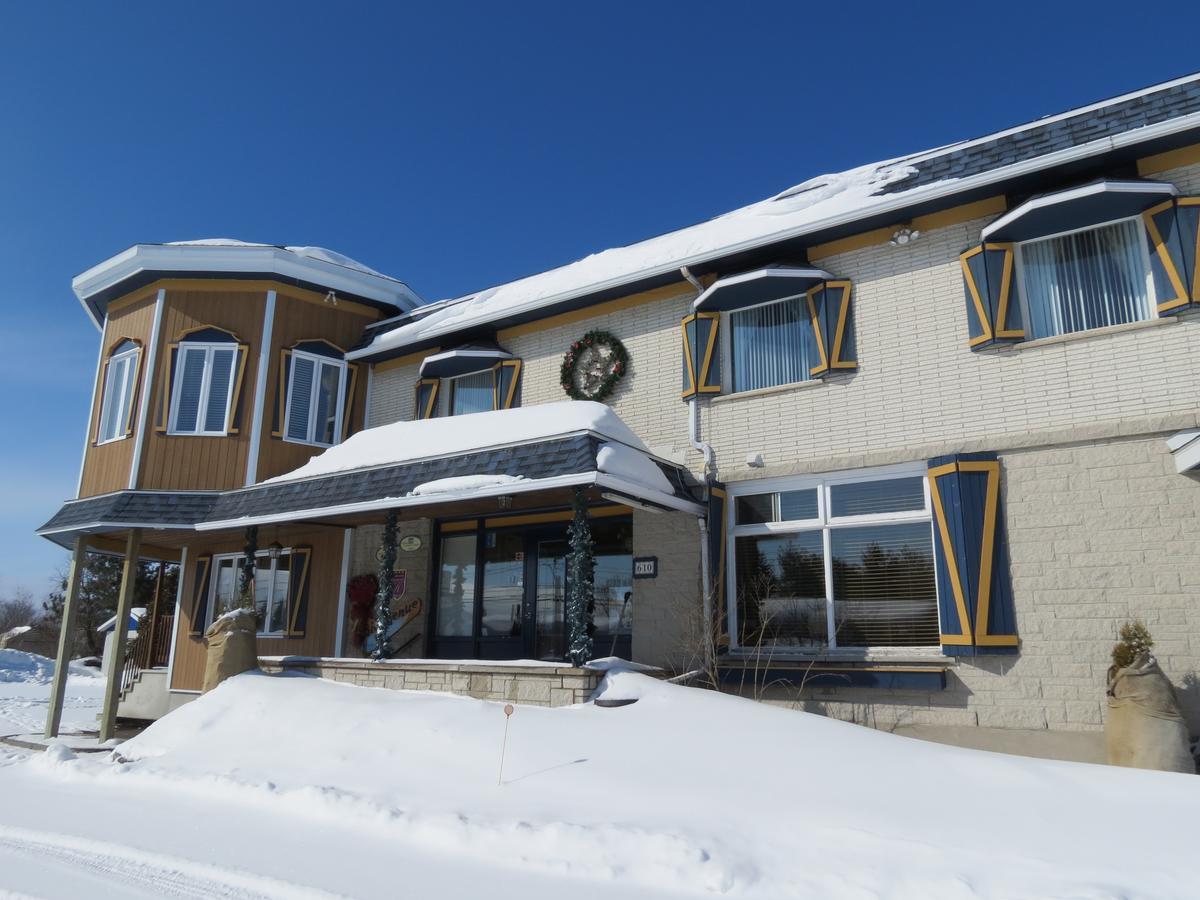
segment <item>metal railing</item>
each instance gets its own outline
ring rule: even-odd
[[[154,617],[152,621],[148,621],[149,617],[143,617],[139,620],[136,634],[128,643],[122,670],[120,694],[122,698],[127,694],[144,669],[165,667],[168,663],[171,637],[174,625],[174,615]]]

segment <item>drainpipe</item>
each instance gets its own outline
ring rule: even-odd
[[[710,672],[715,644],[713,631],[713,588],[710,575],[708,524],[706,516],[698,516],[701,565],[703,633],[703,665],[706,672]],[[711,484],[716,474],[715,453],[711,445],[700,439],[698,394],[688,400],[689,408],[688,441],[692,449],[702,454],[704,462],[704,477],[706,485]],[[704,287],[685,265],[680,268],[680,274],[696,289],[698,297],[704,291]]]

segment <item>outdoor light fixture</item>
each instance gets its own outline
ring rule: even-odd
[[[497,498],[498,506],[500,510],[506,510],[511,509],[513,500],[512,495],[499,495]]]
[[[273,562],[277,562],[283,549],[282,545],[277,542],[279,541],[273,541],[267,548],[267,552],[269,557]]]
[[[920,231],[913,228],[909,225],[903,225],[894,232],[889,242],[891,246],[904,246],[918,239],[920,235]]]

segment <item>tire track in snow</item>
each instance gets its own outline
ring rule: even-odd
[[[0,848],[30,856],[41,862],[56,863],[149,892],[153,896],[167,898],[224,898],[228,900],[336,900],[341,896],[269,877],[238,870],[229,870],[179,857],[155,853],[117,844],[55,833],[0,826]]]

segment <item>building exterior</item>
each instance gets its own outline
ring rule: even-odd
[[[1109,650],[1124,620],[1145,620],[1195,733],[1200,732],[1200,566],[1194,558],[1200,531],[1200,415],[1195,388],[1200,294],[1200,78],[1188,77],[968,142],[817,179],[717,219],[450,302],[422,304],[397,281],[284,249],[237,246],[138,247],[76,279],[76,290],[104,333],[79,493],[41,531],[63,545],[177,560],[183,565],[167,682],[180,701],[199,688],[204,627],[233,597],[247,527],[259,529],[256,587],[263,655],[362,656],[350,584],[377,569],[390,512],[397,528],[397,625],[387,644],[395,657],[563,659],[567,526],[575,502],[587,503],[597,555],[595,649],[680,671],[701,668],[734,690],[879,727],[958,731],[1038,739],[1101,729]],[[223,396],[210,430],[198,421]]]

